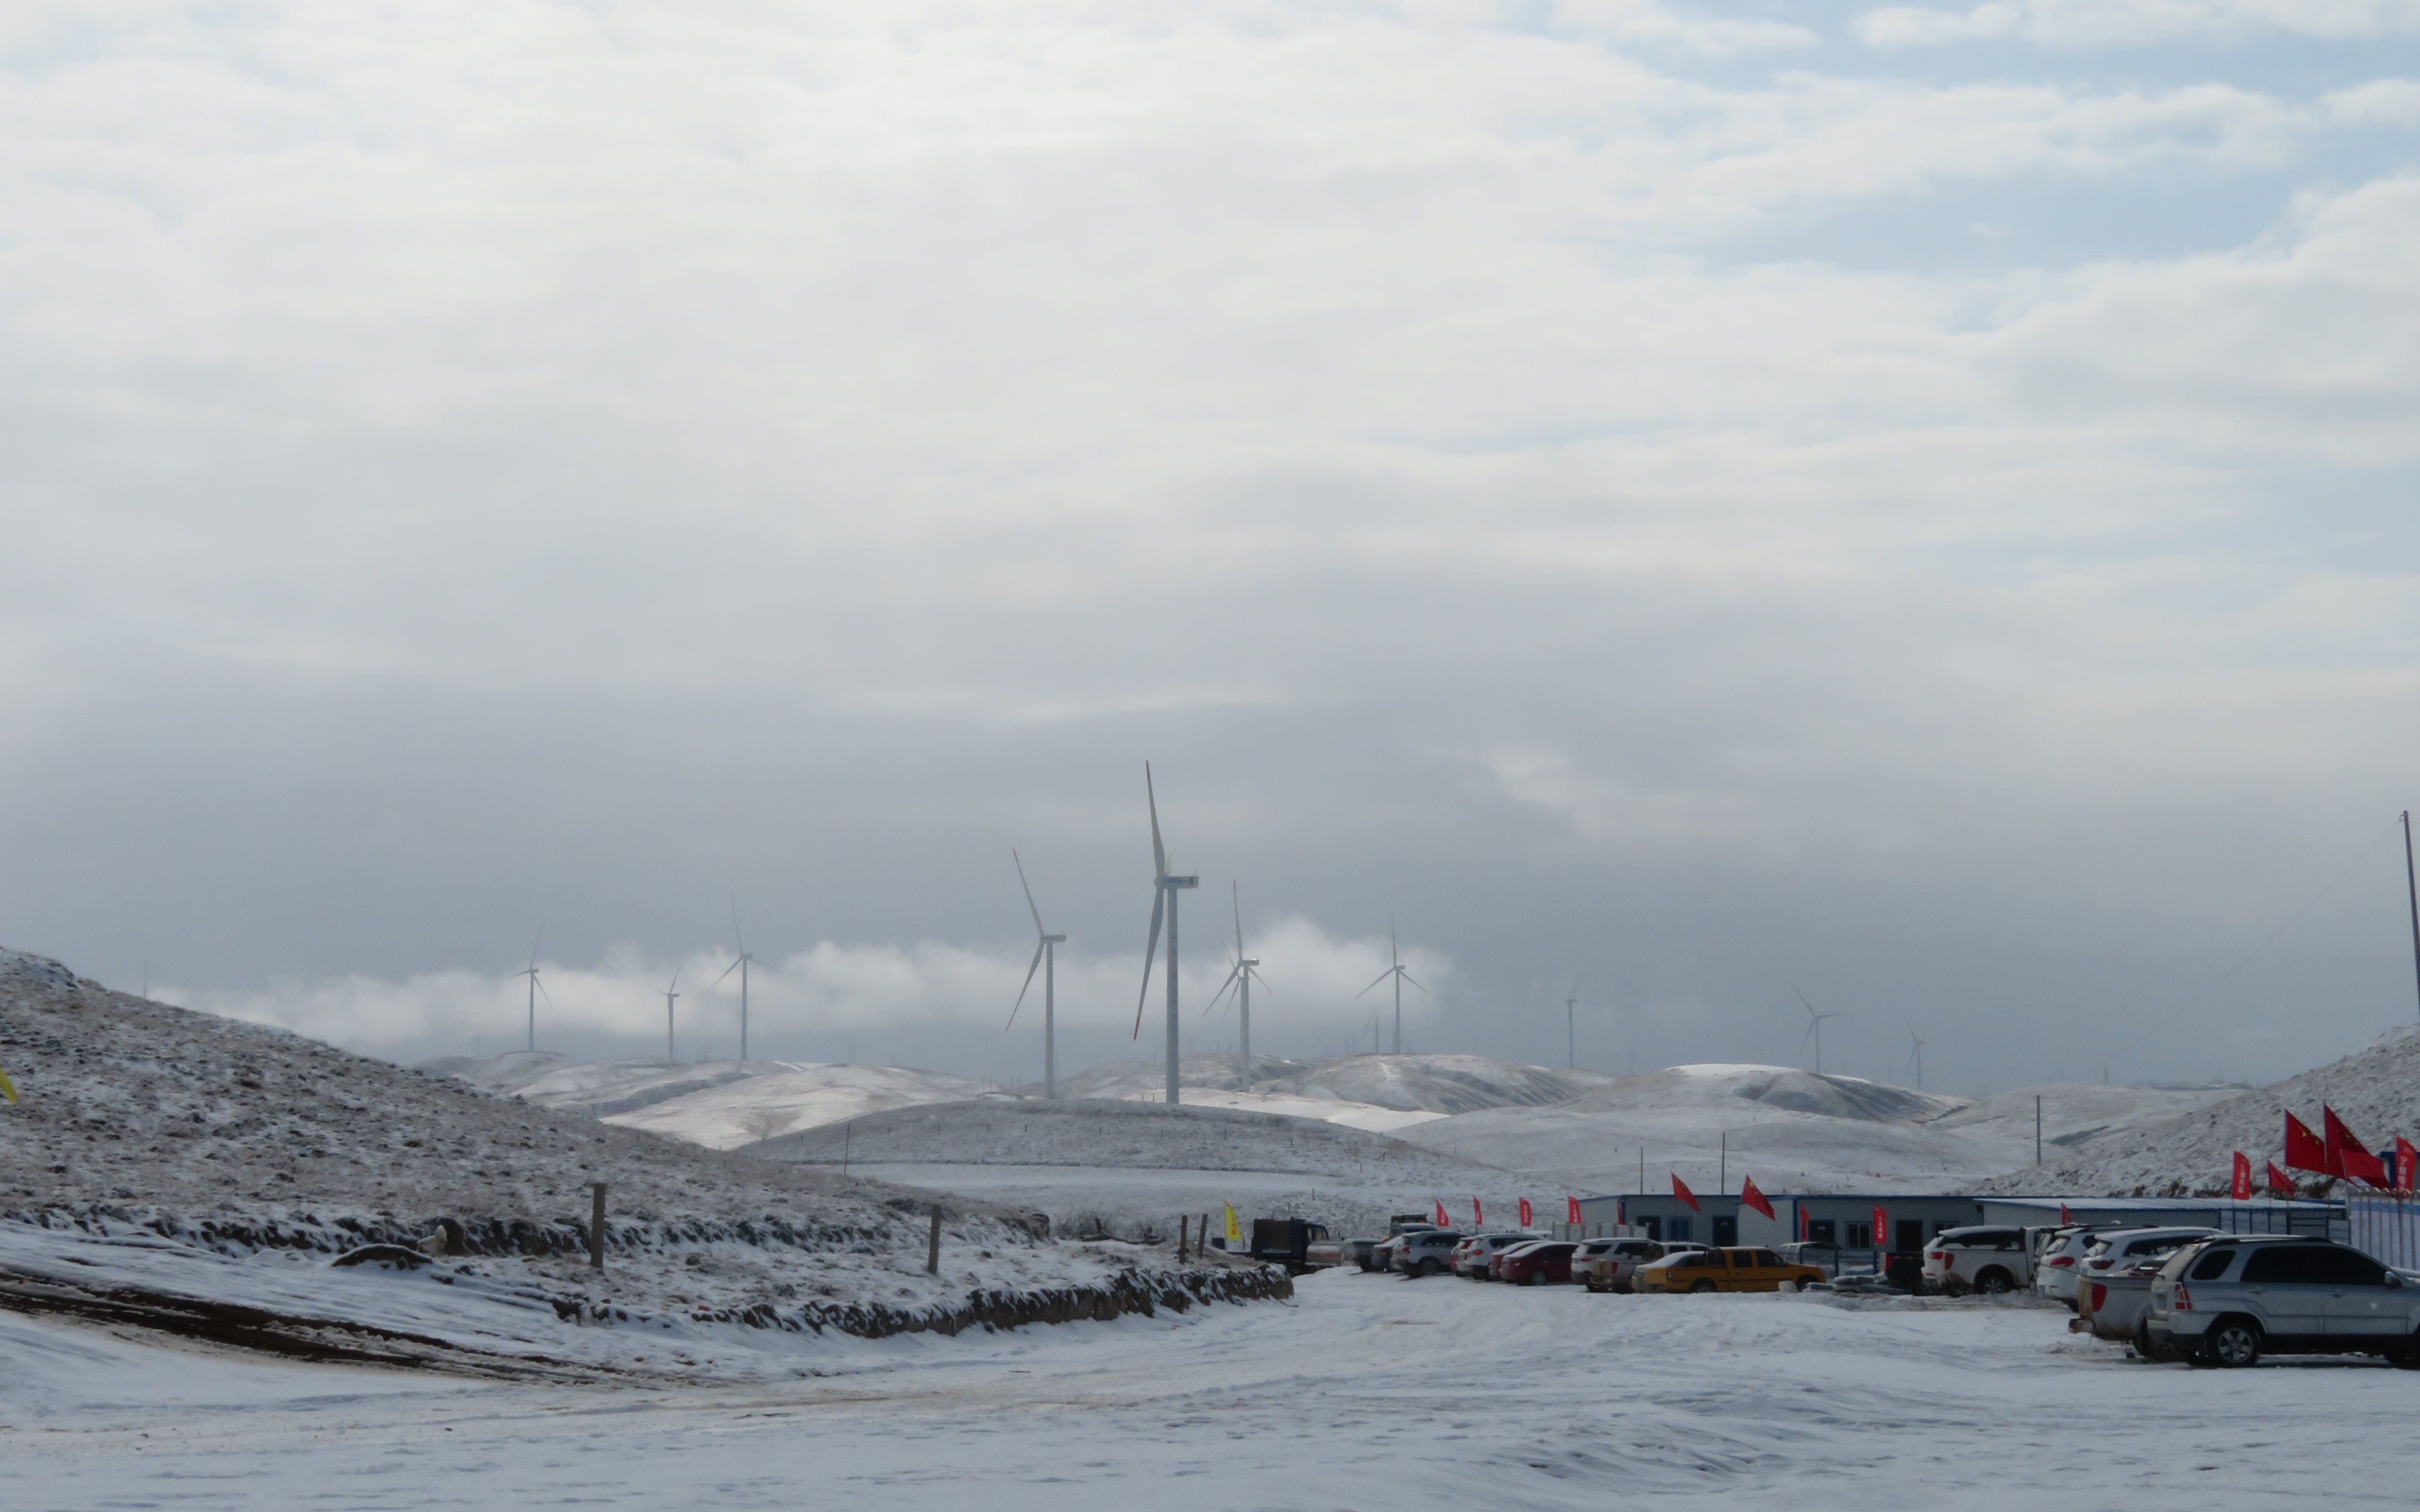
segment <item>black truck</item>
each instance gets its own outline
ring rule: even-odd
[[[1300,1219],[1255,1219],[1252,1224],[1249,1255],[1255,1260],[1284,1265],[1291,1273],[1301,1274],[1311,1269],[1306,1259],[1311,1244],[1329,1240],[1326,1227]]]

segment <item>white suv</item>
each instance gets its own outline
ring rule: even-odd
[[[2031,1284],[2033,1276],[2032,1259],[2024,1228],[1978,1226],[1949,1229],[1936,1235],[1925,1248],[1923,1279],[1945,1292],[1955,1295],[1972,1291],[1996,1296]]]
[[[2046,1297],[2072,1303],[2078,1293],[2078,1273],[2092,1242],[2111,1230],[2108,1227],[2073,1226],[2052,1231],[2036,1257],[2035,1291]]]

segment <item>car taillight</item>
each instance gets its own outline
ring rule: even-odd
[[[2094,1259],[2087,1262],[2089,1268],[2100,1270],[2105,1270],[2113,1263],[2109,1258]]]
[[[2194,1309],[2189,1288],[2184,1283],[2180,1282],[2175,1286],[2172,1306],[2175,1311],[2190,1311]]]
[[[2105,1302],[2107,1290],[2104,1285],[2095,1283],[2091,1288],[2091,1310],[2098,1312]]]
[[[1929,1260],[1946,1265],[1949,1263],[1950,1256],[1946,1252],[1931,1252],[1926,1257]]]
[[[2054,1268],[2073,1266],[2075,1260],[2071,1257],[2061,1255],[2051,1259],[2049,1263]]]

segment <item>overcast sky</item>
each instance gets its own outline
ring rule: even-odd
[[[1067,1064],[1127,1053],[1150,893],[1141,764],[1153,761],[1203,990],[1222,972],[1231,880],[1269,980],[1255,1047],[1312,1055],[1365,1035],[1390,912],[1432,995],[1407,995],[1413,1044],[1559,1062],[1572,977],[1586,1065],[1804,1059],[1799,992],[1826,1011],[1825,1069],[1902,1077],[1913,1022],[1932,1087],[1974,1092],[2048,1077],[2274,1078],[2418,1017],[2397,811],[2419,798],[2420,7],[2408,0],[2047,0],[1940,8],[1643,3],[726,4],[13,4],[0,8],[0,938],[106,980],[405,1058],[519,1042],[522,964],[543,922],[541,1043],[584,1053],[649,1054],[678,966],[686,1054],[735,1048],[731,904],[766,968],[752,992],[756,1052],[1034,1074],[1033,1019],[1001,1031],[1032,943],[1009,850],[1018,846],[1063,954]],[[1228,1045],[1234,1019],[1187,1014],[1192,1045]]]

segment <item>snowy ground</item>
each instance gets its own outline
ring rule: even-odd
[[[2148,1365],[2065,1333],[2063,1313],[1962,1303],[1839,1304],[1814,1298],[1625,1298],[1335,1273],[1305,1282],[1297,1301],[993,1335],[830,1341],[814,1379],[728,1386],[497,1385],[148,1347],[73,1325],[0,1316],[0,1467],[12,1506],[285,1509],[457,1506],[1019,1508],[1600,1508],[1619,1504],[1887,1508],[2005,1506],[2015,1495],[2145,1509],[2243,1507],[2322,1490],[2329,1505],[2406,1505],[2420,1446],[2406,1430],[2420,1378],[2363,1363],[2288,1364],[2231,1374]]]

